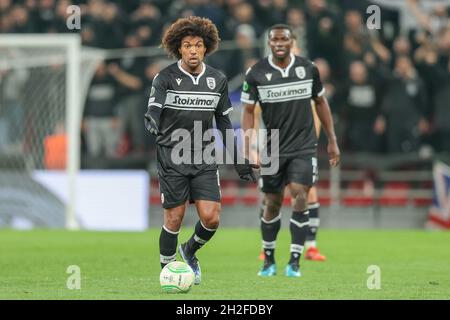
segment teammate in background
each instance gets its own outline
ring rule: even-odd
[[[306,237],[305,246],[306,251],[305,256],[305,260],[320,261],[325,261],[326,257],[319,252],[317,245],[317,234],[320,223],[319,213],[320,205],[318,195],[318,190],[316,186],[312,186],[309,191],[308,195],[309,225],[308,232]],[[315,105],[313,100],[311,103],[313,114],[314,124],[316,132],[317,138],[318,140],[320,138],[321,128],[321,123],[316,110]],[[292,51],[295,55],[300,56],[300,48],[297,44],[297,40],[294,36],[294,43]],[[320,77],[321,65],[317,64],[318,71]]]
[[[320,204],[318,200],[318,191],[316,186],[312,186],[309,191],[308,195],[308,199],[309,221],[310,222],[306,238],[305,245],[306,251],[305,255],[305,259],[315,261],[325,261],[326,257],[319,252],[317,245],[317,234],[320,222],[319,214]],[[321,123],[316,110],[314,103],[312,103],[312,107],[313,113],[314,123],[316,131],[317,139],[319,139],[321,130]]]
[[[162,205],[164,209],[164,221],[159,240],[161,268],[175,260],[179,234],[188,200],[195,203],[198,214],[200,218],[190,239],[178,247],[179,252],[184,261],[192,268],[195,274],[195,285],[201,282],[201,268],[195,253],[212,238],[218,228],[221,205],[219,174],[216,163],[210,164],[203,157],[204,148],[213,143],[213,136],[209,142],[204,140],[204,132],[212,128],[213,117],[223,138],[227,129],[233,129],[228,115],[233,108],[228,95],[228,87],[226,77],[219,71],[203,63],[205,56],[214,52],[217,48],[220,40],[216,26],[209,19],[197,17],[180,18],[168,28],[162,39],[162,45],[170,56],[180,60],[161,71],[153,80],[145,121],[146,129],[156,136],[157,150],[157,164]],[[235,157],[235,168],[242,180],[256,180],[251,166],[247,161],[243,164],[237,164]],[[180,164],[175,159],[187,149],[179,147],[181,132],[188,133],[189,145],[187,152],[182,155],[184,161]],[[236,142],[228,143],[224,138],[224,143],[227,149],[237,155]],[[201,125],[202,137],[194,136],[194,125]]]
[[[312,186],[309,191],[308,195],[309,225],[308,232],[306,237],[305,246],[306,250],[305,259],[315,261],[325,261],[326,257],[319,252],[317,245],[317,234],[320,223],[319,213],[320,205],[318,199],[318,192],[316,186]],[[317,137],[320,138],[321,124],[316,112],[314,104],[312,104],[313,116]],[[255,117],[255,123],[254,127],[255,129],[259,128],[259,115],[261,112],[260,104],[256,105],[254,113]],[[258,157],[256,148],[250,151],[250,159],[257,159]],[[263,197],[262,201],[262,205],[260,209],[260,219],[263,215],[265,205]],[[259,257],[260,261],[265,259],[264,250],[261,250]],[[253,160],[253,162],[258,163],[258,160]],[[292,206],[294,206],[294,198],[293,200]]]
[[[254,128],[255,103],[259,102],[265,127],[279,130],[279,171],[273,175],[262,175],[260,180],[265,206],[261,222],[262,240],[264,252],[264,264],[258,275],[263,276],[274,276],[277,272],[274,255],[276,240],[281,224],[280,210],[284,196],[284,189],[286,185],[293,199],[293,211],[290,221],[291,242],[290,249],[290,259],[285,269],[285,275],[291,277],[301,277],[299,260],[303,251],[309,225],[308,196],[309,190],[317,180],[317,140],[311,108],[311,98],[315,103],[317,113],[328,137],[328,150],[330,166],[337,166],[340,159],[340,153],[335,134],[332,117],[317,68],[310,60],[292,54],[294,39],[291,28],[286,25],[279,24],[271,27],[268,34],[270,47],[272,54],[263,59],[247,70],[240,100],[244,103],[242,125],[243,131]],[[245,154],[247,158],[251,150],[246,144]],[[270,143],[270,134],[267,139]]]

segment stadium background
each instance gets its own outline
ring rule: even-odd
[[[102,220],[86,229],[134,229],[161,228],[162,218],[155,161],[155,144],[151,136],[143,130],[143,117],[152,80],[160,69],[172,62],[158,46],[164,29],[179,17],[194,15],[208,17],[217,25],[222,41],[219,51],[207,59],[207,63],[223,71],[229,80],[229,88],[234,110],[232,117],[235,128],[239,127],[241,112],[239,93],[245,70],[268,53],[266,28],[274,23],[287,23],[294,29],[302,55],[317,62],[333,114],[342,154],[342,164],[339,169],[330,171],[327,164],[326,139],[322,131],[319,161],[319,200],[321,204],[321,227],[319,243],[338,238],[339,233],[326,233],[330,228],[421,229],[433,227],[449,228],[449,221],[441,218],[429,220],[429,208],[437,205],[433,197],[433,165],[438,161],[450,164],[450,144],[450,1],[316,0],[253,0],[182,0],[176,1],[154,0],[105,1],[29,0],[18,1],[0,0],[0,34],[80,34],[84,49],[102,53],[105,60],[94,65],[95,74],[83,85],[88,86],[80,130],[81,146],[80,150],[81,174],[95,173],[84,183],[85,189],[100,175],[114,175],[113,184],[120,184],[124,177],[138,172],[149,178],[135,182],[119,194],[100,196],[105,185],[88,191]],[[59,84],[43,82],[38,90],[33,87],[38,80],[22,75],[17,70],[0,69],[0,137],[1,195],[0,227],[24,229],[35,227],[64,227],[64,204],[52,195],[45,198],[51,204],[32,214],[21,211],[17,216],[8,201],[8,188],[15,184],[20,188],[28,184],[8,176],[10,169],[27,171],[22,164],[31,144],[38,144],[38,160],[31,169],[39,173],[64,171],[66,167],[65,144],[65,129],[52,122],[41,121],[38,115],[43,104],[29,102],[36,99],[50,99],[50,95],[41,93]],[[239,182],[232,167],[221,166],[220,170],[223,200],[222,227],[258,227],[259,196],[256,184]],[[130,199],[119,215],[105,217],[101,207],[115,197]],[[78,5],[81,10],[81,30],[69,30],[66,24],[69,5]],[[365,11],[373,3],[381,8],[380,29],[368,30],[366,23],[371,14]],[[30,139],[30,123],[39,128],[45,137],[61,137],[52,145]],[[145,217],[138,217],[137,226],[127,226],[127,219],[134,219],[132,201],[146,200],[136,210],[146,209]],[[46,194],[46,184],[35,176],[38,186],[29,187],[32,194]],[[185,226],[192,226],[197,218],[191,207],[185,216]],[[286,197],[283,219],[288,219],[289,201]],[[39,90],[40,94],[24,100],[25,93]],[[117,219],[116,223],[101,224],[108,219]],[[4,231],[1,236],[7,238],[11,235]],[[259,245],[255,242],[255,257]],[[441,241],[441,248],[449,248]]]

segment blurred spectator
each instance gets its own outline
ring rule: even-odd
[[[0,0],[0,12],[5,12],[10,9],[10,8],[12,4],[12,0]]]
[[[409,41],[406,37],[402,36],[398,36],[394,41],[393,48],[393,52],[395,57],[402,56],[410,56],[411,58],[411,46]]]
[[[28,73],[26,69],[17,68],[11,69],[0,69],[0,151],[13,147],[13,145],[20,143],[22,138],[24,113],[23,106],[22,95],[26,82],[28,79]],[[6,55],[9,53],[0,51],[0,55]]]
[[[414,54],[414,60],[417,69],[420,75],[425,82],[426,87],[428,96],[432,98],[435,94],[438,87],[441,85],[439,77],[436,76],[436,69],[445,68],[445,66],[440,66],[438,62],[439,58],[437,46],[430,42],[427,42],[416,50]]]
[[[288,1],[286,0],[273,0],[273,9],[271,13],[272,18],[274,23],[272,24],[281,23],[285,23],[288,9]]]
[[[434,68],[434,73],[438,83],[436,89],[433,101],[434,101],[434,122],[436,134],[436,147],[438,151],[445,151],[450,152],[450,59],[447,64],[446,68],[442,68],[435,65]]]
[[[121,128],[121,137],[126,138],[128,137],[131,143],[132,152],[142,153],[144,150],[145,131],[143,129],[142,115],[143,113],[141,101],[142,97],[144,75],[146,64],[146,58],[136,57],[131,50],[120,59],[119,63],[113,63],[108,66],[108,71],[118,83],[118,99],[117,108],[119,113]],[[125,44],[127,48],[137,48],[141,46],[138,36],[135,34],[131,34],[126,37]]]
[[[110,49],[123,47],[124,33],[123,22],[122,20],[123,18],[120,13],[117,5],[112,3],[108,3],[103,6],[103,10],[101,16],[101,20],[97,21],[96,27],[96,31],[98,34],[99,46],[106,49]]]
[[[95,32],[93,26],[91,26],[87,24],[85,24],[82,29],[80,34],[81,36],[82,44],[85,46],[89,46],[93,47],[97,46],[97,40]]]
[[[341,52],[343,35],[342,30],[339,26],[337,17],[329,9],[325,0],[307,0],[306,3],[307,33],[309,58],[313,59],[321,57],[326,59],[328,61],[334,61],[338,67],[342,60]],[[343,70],[338,70],[339,72]]]
[[[142,99],[140,105],[142,111],[141,115],[145,113],[147,109],[148,100],[150,96],[150,90],[151,90],[154,77],[167,65],[171,64],[173,61],[166,62],[163,60],[157,60],[150,63],[146,66],[143,84],[143,91],[141,97]],[[151,135],[145,135],[145,149],[152,153],[156,152],[155,136]]]
[[[441,31],[439,35],[438,41],[438,45],[437,47],[439,56],[439,62],[443,64],[444,64],[449,60],[450,56],[450,23],[449,26]]]
[[[259,50],[255,48],[256,36],[254,28],[248,24],[242,24],[237,27],[236,30],[235,40],[237,45],[237,48],[231,51],[230,58],[226,71],[228,76],[232,78],[242,73],[245,69],[245,65],[248,60],[259,57]]]
[[[362,60],[364,59],[364,55],[367,51],[366,52],[367,48],[364,47],[364,43],[363,39],[360,35],[350,34],[346,34],[344,37],[344,44],[345,62],[345,67],[349,67],[352,62],[358,60]]]
[[[318,69],[322,84],[325,89],[325,93],[324,94],[327,99],[328,100],[333,117],[337,138],[341,143],[343,134],[342,117],[340,107],[341,104],[339,100],[339,90],[335,80],[332,78],[332,74],[331,70],[330,65],[325,59],[320,58],[313,60]],[[326,135],[322,135],[319,137],[322,141],[318,145],[327,146]]]
[[[412,59],[412,50],[411,45],[407,37],[400,35],[394,40],[393,45],[392,55],[393,55],[392,63],[393,65],[397,57],[404,56],[408,56]]]
[[[423,10],[420,6],[418,0],[406,0],[407,6],[410,12],[416,19],[418,27],[428,32],[433,35],[436,35],[441,29],[445,28],[449,25],[449,21],[448,8],[445,4],[441,3],[437,3],[433,4],[431,9],[428,13]]]
[[[385,47],[379,39],[379,33],[375,30],[369,30],[363,22],[362,14],[356,10],[348,10],[345,15],[345,28],[346,30],[344,44],[348,52],[351,52],[356,60],[359,60],[363,56],[370,52],[374,53],[378,61],[385,63],[389,63],[391,56],[389,50]],[[352,58],[348,58],[347,63],[351,63]]]
[[[61,33],[70,32],[73,30],[68,29],[66,23],[67,19],[70,14],[71,13],[67,13],[67,8],[73,4],[70,0],[59,0],[56,5],[55,14],[55,16],[52,24],[49,28],[49,31],[57,33]],[[76,30],[72,31],[75,32]]]
[[[116,89],[116,84],[113,78],[108,74],[108,70],[106,65],[103,61],[98,67],[95,74],[87,96],[83,125],[83,128],[85,133],[86,145],[89,156],[94,157],[115,157],[117,154],[117,149],[119,137],[119,125],[115,109]]]
[[[169,16],[171,21],[173,21],[180,17],[185,17],[193,15],[207,17],[213,21],[218,29],[220,35],[222,39],[230,39],[231,33],[227,31],[226,25],[226,21],[227,17],[223,9],[219,5],[220,1],[200,0],[181,0],[177,1],[173,1],[169,9]]]
[[[264,32],[264,28],[259,22],[255,16],[254,10],[251,4],[246,2],[243,2],[233,7],[230,18],[227,22],[227,27],[232,34],[235,34],[239,25],[246,24],[251,25],[253,28],[257,37],[258,37]]]
[[[331,110],[333,114],[337,114],[335,99],[337,92],[336,84],[331,77],[331,73],[330,66],[327,60],[319,58],[314,60],[314,62],[318,69],[322,84],[325,89],[325,95],[327,99],[330,103]]]
[[[156,6],[149,2],[143,2],[138,8],[131,16],[132,28],[136,33],[139,38],[139,41],[145,46],[157,45],[158,39],[156,35],[159,29],[162,28],[161,17],[161,12]]]
[[[304,12],[299,8],[291,7],[287,12],[287,23],[292,29],[294,35],[296,39],[296,45],[300,50],[301,56],[309,58],[308,47],[308,43]]]
[[[255,7],[255,13],[256,15],[264,26],[270,26],[276,23],[275,21],[276,21],[272,15],[273,9],[273,0],[257,0],[254,9]]]
[[[435,3],[413,0],[407,0],[407,8],[410,15],[415,18],[416,23],[414,27],[409,30],[409,35],[413,48],[422,47],[426,47],[441,42],[443,33],[445,35],[445,29],[450,28],[449,9],[449,3],[445,4],[442,2],[433,2]]]
[[[385,96],[383,102],[382,109],[386,122],[380,119],[377,124],[377,132],[383,132],[386,128],[388,151],[392,153],[410,152],[419,150],[421,136],[429,132],[429,124],[426,116],[428,112],[428,105],[426,92],[424,84],[415,69],[409,57],[405,56],[401,56],[396,59],[394,74],[390,82]]]
[[[33,32],[34,29],[32,23],[31,23],[28,11],[23,6],[17,5],[13,7],[11,11],[12,25],[10,32],[17,33],[29,33]]]
[[[347,136],[348,148],[353,151],[375,152],[379,152],[381,145],[380,136],[382,132],[378,131],[376,125],[376,120],[379,115],[379,110],[381,93],[376,82],[369,74],[367,68],[363,62],[359,61],[355,61],[351,63],[349,72],[350,78],[344,89],[345,108],[345,112],[347,124]]]
[[[36,15],[37,13],[38,22],[37,27],[40,32],[50,32],[54,23],[56,17],[55,6],[55,1],[53,0],[40,0],[38,3],[37,10]]]
[[[350,10],[345,13],[345,23],[346,33],[351,35],[362,36],[366,41],[369,37],[369,31],[365,25],[363,23],[362,16],[360,12],[356,10]]]

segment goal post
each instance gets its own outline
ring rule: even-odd
[[[80,167],[80,133],[82,113],[82,109],[79,91],[81,65],[80,54],[81,40],[79,36],[67,39],[67,76],[66,99],[67,106],[66,111],[66,126],[68,134],[68,159],[67,164],[68,192],[69,196],[66,211],[66,227],[69,229],[75,229],[79,228],[76,218],[76,175]]]
[[[82,55],[81,37],[77,34],[6,34],[0,36],[0,81],[7,86],[9,82],[14,81],[16,74],[25,74],[24,82],[19,82],[23,87],[19,99],[22,105],[20,113],[28,114],[19,119],[24,123],[15,123],[11,116],[7,114],[7,105],[12,102],[7,97],[9,92],[5,91],[0,97],[0,118],[3,104],[5,111],[5,123],[9,136],[15,137],[14,130],[22,125],[25,129],[24,139],[18,143],[24,163],[22,175],[15,178],[21,180],[16,185],[34,184],[31,180],[33,171],[46,169],[43,163],[44,150],[42,145],[45,138],[59,122],[64,123],[67,142],[65,168],[67,182],[66,199],[64,205],[64,225],[56,225],[72,230],[80,228],[76,215],[76,184],[77,174],[80,168],[80,132],[84,102],[86,97],[88,86],[94,74],[100,55]],[[25,196],[16,196],[22,192],[16,188],[14,194],[16,200],[13,206],[0,207],[0,218],[9,219],[17,213],[28,218],[41,214],[36,212],[30,213],[25,211],[29,205],[17,204],[21,201],[28,201]],[[10,141],[5,141],[5,148],[0,148],[0,156],[3,153],[8,173],[12,171],[18,172],[20,165],[15,166],[14,160],[21,157],[12,157],[7,147]],[[38,198],[43,194],[36,194],[37,188],[30,187],[26,190],[32,193],[31,198]],[[29,120],[34,122],[31,129],[27,127]],[[28,176],[29,180],[25,182],[23,173]],[[29,208],[31,212],[37,208]],[[42,224],[44,219],[38,220]]]

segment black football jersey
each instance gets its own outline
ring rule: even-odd
[[[273,63],[271,55],[263,59],[247,70],[241,94],[241,101],[248,104],[259,102],[262,112],[262,118],[267,129],[279,129],[279,156],[292,156],[316,152],[317,142],[311,105],[311,98],[323,95],[324,91],[317,67],[310,60],[291,54],[291,62],[284,70]],[[268,144],[270,147],[270,135],[268,135]]]
[[[215,115],[226,115],[233,109],[228,94],[228,86],[226,77],[219,71],[203,63],[202,73],[195,76],[182,69],[181,60],[162,70],[155,78],[152,84],[148,106],[156,106],[162,108],[159,127],[160,136],[159,134],[155,143],[168,147],[175,147],[181,141],[183,133],[189,133],[191,141],[191,150],[203,150],[212,140],[203,141],[203,135],[205,131],[213,128],[213,119]]]

